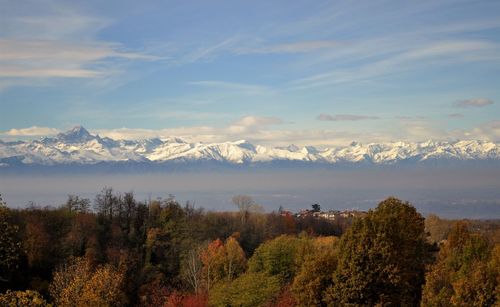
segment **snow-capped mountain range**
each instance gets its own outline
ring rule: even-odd
[[[69,131],[59,134],[55,137],[47,137],[31,141],[0,142],[0,167],[8,167],[16,163],[24,165],[44,165],[48,166],[74,164],[88,165],[107,162],[185,163],[194,162],[212,161],[237,165],[280,161],[299,162],[310,162],[327,164],[354,163],[367,163],[379,165],[395,164],[399,162],[408,161],[416,163],[440,159],[461,161],[484,160],[500,161],[500,145],[494,142],[473,140],[448,142],[442,141],[432,141],[412,143],[406,142],[397,142],[362,144],[354,142],[348,146],[323,149],[318,149],[310,146],[300,147],[293,145],[286,147],[267,147],[252,144],[244,140],[218,143],[191,143],[176,137],[161,139],[156,138],[140,140],[116,140],[91,134],[84,127],[78,126]]]

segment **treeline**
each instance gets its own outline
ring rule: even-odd
[[[189,204],[181,205],[173,198],[141,202],[137,201],[132,193],[119,194],[106,187],[93,201],[70,195],[65,205],[55,208],[41,208],[34,206],[20,210],[12,210],[3,205],[1,211],[1,272],[0,291],[32,289],[38,292],[51,301],[57,300],[51,290],[51,284],[63,266],[72,268],[84,258],[90,270],[105,266],[123,275],[122,300],[128,304],[148,304],[149,299],[162,293],[185,292],[189,289],[194,290],[186,273],[193,253],[207,247],[210,242],[219,239],[225,241],[231,237],[236,238],[246,258],[250,257],[258,246],[264,242],[283,234],[296,235],[303,232],[312,235],[340,235],[350,221],[335,223],[311,218],[298,220],[290,215],[283,215],[277,212],[266,214],[249,196],[235,196],[233,200],[238,209],[237,212],[208,212]]]
[[[118,194],[106,188],[92,201],[73,196],[60,208],[8,209],[4,203],[0,207],[0,306],[151,306],[343,306],[347,305],[444,306],[492,306],[500,303],[500,231],[498,222],[471,222],[442,220],[435,216],[424,219],[411,204],[392,198],[386,199],[362,219],[333,221],[310,217],[297,218],[285,212],[266,213],[248,196],[233,197],[238,212],[209,212],[189,204],[181,205],[173,198],[138,203],[132,193]]]

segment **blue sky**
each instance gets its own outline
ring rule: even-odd
[[[500,1],[125,1],[34,1],[0,0],[0,139],[34,138],[59,132],[79,124],[96,133],[117,138],[138,138],[174,135],[205,142],[245,139],[264,144],[339,145],[353,141],[376,142],[396,140],[413,141],[432,139],[482,139],[500,142]]]

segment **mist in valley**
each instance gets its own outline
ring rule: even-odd
[[[480,218],[485,219],[500,218],[500,168],[496,167],[438,168],[422,167],[417,168],[328,169],[233,170],[217,171],[125,174],[121,173],[108,174],[98,173],[73,175],[67,174],[0,174],[0,193],[10,207],[25,207],[32,204],[40,206],[57,206],[63,204],[69,194],[92,199],[105,187],[111,187],[118,192],[134,192],[137,199],[145,201],[158,198],[167,198],[173,195],[179,202],[184,203],[188,201],[198,207],[202,207],[208,210],[235,210],[230,198],[237,194],[249,194],[268,211],[277,210],[280,206],[291,211],[297,211],[318,202],[323,210],[334,209],[338,210],[349,209],[367,210],[375,207],[378,202],[391,195],[412,202],[422,214],[434,213],[445,218]]]

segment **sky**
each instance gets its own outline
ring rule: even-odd
[[[121,139],[180,136],[192,141],[214,142],[244,139],[265,145],[312,145],[321,146],[344,145],[353,141],[368,142],[478,139],[500,142],[500,1],[301,1],[190,1],[104,1],[0,0],[0,140],[46,137],[80,124],[95,134]]]

